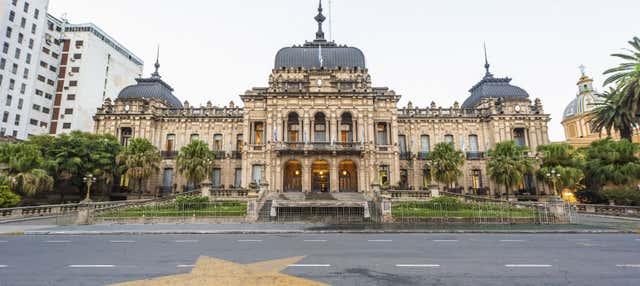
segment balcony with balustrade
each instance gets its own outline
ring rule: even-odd
[[[306,142],[277,142],[275,148],[278,154],[289,155],[318,154],[354,155],[359,155],[362,151],[362,146],[360,143],[352,142]]]

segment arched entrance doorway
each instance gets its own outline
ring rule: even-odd
[[[330,192],[330,182],[329,165],[327,161],[323,160],[319,160],[313,162],[311,170],[311,188],[312,192]]]
[[[300,161],[292,160],[285,163],[283,182],[284,182],[283,187],[283,192],[302,192],[302,177],[301,166]]]
[[[347,160],[348,161],[343,161],[339,163],[339,192],[358,192],[357,171],[356,165],[353,161]]]

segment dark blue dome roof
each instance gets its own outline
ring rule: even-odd
[[[365,58],[363,52],[359,49],[354,47],[338,46],[333,43],[327,42],[322,43],[313,42],[300,46],[288,47],[280,49],[277,54],[275,60],[275,68],[300,68],[336,68],[340,67],[347,68],[352,68],[357,67],[362,69],[366,68],[365,63]]]
[[[155,98],[164,100],[169,107],[178,108],[182,108],[183,106],[181,102],[173,95],[173,89],[166,83],[158,77],[153,77],[151,78],[141,79],[136,79],[137,84],[126,87],[119,93],[118,98],[133,98],[137,99],[150,98]]]
[[[472,108],[484,98],[501,98],[506,100],[522,98],[528,98],[529,94],[522,88],[510,84],[511,80],[510,78],[494,78],[493,75],[487,72],[484,78],[468,91],[472,94],[462,103],[462,108]]]

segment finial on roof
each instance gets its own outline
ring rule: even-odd
[[[586,76],[586,67],[584,65],[580,65],[579,68],[581,72],[582,77]]]
[[[485,42],[484,44],[483,42],[484,51],[485,61],[485,65],[484,65],[486,72],[485,77],[489,77],[493,76],[490,72],[490,65],[488,61],[486,46]]]
[[[152,78],[161,78],[160,74],[159,73],[160,64],[159,61],[159,52],[160,48],[158,44],[157,51],[157,55],[156,62],[154,66],[155,66],[155,71],[156,72],[152,73]]]
[[[323,29],[322,31],[322,24],[326,19],[326,17],[322,14],[323,10],[322,5],[322,0],[320,0],[319,3],[318,11],[318,15],[316,15],[314,19],[317,21],[318,25],[318,30],[316,33],[316,37],[315,41],[325,41]]]

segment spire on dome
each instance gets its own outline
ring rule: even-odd
[[[581,76],[584,77],[586,76],[586,67],[584,65],[580,65],[579,68],[581,72]]]
[[[318,15],[316,15],[314,19],[317,21],[318,25],[318,30],[316,33],[316,37],[315,41],[326,41],[323,30],[322,29],[322,24],[326,19],[326,17],[322,14],[323,10],[322,5],[322,0],[320,0],[319,3],[318,11]]]
[[[484,50],[485,64],[484,66],[486,71],[485,77],[493,77],[493,76],[490,72],[490,65],[488,61],[486,46],[486,45],[487,44],[483,43]]]
[[[158,79],[162,77],[160,75],[159,72],[160,65],[159,60],[159,52],[160,48],[158,44],[157,51],[157,56],[155,66],[155,70],[153,74],[152,72],[152,78],[156,78]]]

